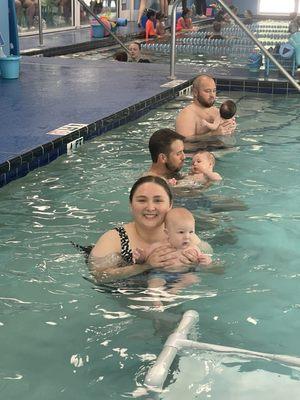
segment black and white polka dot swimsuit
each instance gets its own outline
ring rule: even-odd
[[[129,264],[133,264],[132,251],[130,248],[129,239],[127,234],[123,226],[120,226],[115,228],[115,231],[116,229],[118,233],[121,241],[121,256],[125,262]]]

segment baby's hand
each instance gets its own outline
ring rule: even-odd
[[[177,184],[177,180],[174,178],[170,178],[172,179],[168,179],[167,181],[169,185],[174,186]]]
[[[140,248],[137,248],[132,251],[132,255],[133,263],[136,264],[143,264],[145,262],[146,258],[146,254],[144,250]]]
[[[212,258],[208,255],[203,253],[199,253],[201,254],[198,254],[198,262],[199,264],[207,266],[211,264],[212,262]]]

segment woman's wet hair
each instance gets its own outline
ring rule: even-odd
[[[136,42],[131,42],[129,45],[129,46],[133,44],[137,45],[140,51],[141,49],[141,43],[134,41]]]
[[[169,198],[171,204],[173,200],[173,196],[170,188],[168,184],[164,179],[157,176],[149,175],[148,176],[144,176],[138,179],[133,185],[131,189],[129,197],[130,203],[132,203],[133,197],[138,188],[145,183],[154,183],[162,187],[165,191]]]

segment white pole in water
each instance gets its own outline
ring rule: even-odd
[[[161,390],[164,382],[166,378],[170,367],[177,353],[178,349],[176,342],[180,339],[185,339],[191,328],[194,324],[198,321],[199,317],[197,312],[193,310],[188,310],[190,311],[185,312],[180,323],[178,327],[173,334],[170,335],[166,342],[162,351],[158,357],[154,365],[148,372],[145,378],[145,385],[150,389]]]
[[[300,367],[300,358],[286,355],[282,355],[257,352],[249,350],[212,344],[198,342],[190,340],[186,338],[192,326],[198,321],[199,317],[198,313],[194,310],[190,310],[185,312],[178,327],[168,338],[163,349],[152,368],[147,373],[144,383],[147,389],[151,391],[161,391],[171,365],[176,355],[178,350],[183,348],[188,349],[195,349],[225,353],[230,354],[235,354],[241,356],[260,358],[272,361],[276,361],[283,364]]]

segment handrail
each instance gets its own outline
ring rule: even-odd
[[[217,0],[225,10],[235,21],[241,28],[255,43],[261,50],[278,68],[282,73],[291,83],[300,93],[300,86],[297,82],[275,58],[257,39],[252,33],[241,21],[231,10],[224,2],[223,0]]]
[[[273,56],[256,38],[252,33],[241,21],[222,0],[217,0],[225,10],[235,21],[241,28],[255,43],[262,51],[278,68],[298,91],[300,92],[300,86],[297,82],[282,66]],[[176,41],[176,6],[183,0],[175,0],[172,8],[172,12],[171,39],[170,64],[170,79],[176,79],[175,72],[175,63]]]
[[[122,43],[118,37],[108,28],[107,27],[100,19],[83,0],[78,0],[78,1],[88,12],[91,15],[96,19],[98,23],[102,25],[109,33],[120,45],[126,52],[126,53],[130,55],[130,53],[126,46]]]
[[[176,79],[175,72],[175,65],[176,45],[176,11],[177,5],[183,0],[175,0],[175,1],[172,7],[171,18],[172,23],[171,24],[171,37],[170,66],[170,79],[172,80]]]
[[[43,45],[43,34],[42,17],[42,3],[41,5],[42,0],[38,0],[38,21],[39,39],[39,46],[42,47]]]

